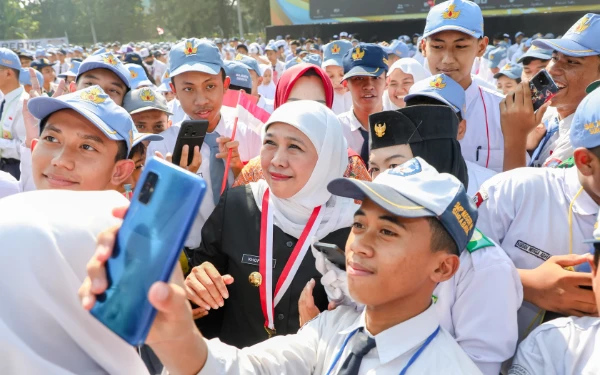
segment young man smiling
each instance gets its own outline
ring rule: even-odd
[[[481,10],[478,5],[470,1],[462,0],[449,0],[434,6],[428,14],[422,42],[423,54],[426,58],[432,74],[445,74],[461,85],[466,94],[466,109],[464,117],[469,125],[465,136],[461,142],[462,153],[465,159],[498,172],[502,171],[503,164],[504,140],[500,123],[499,105],[503,96],[494,90],[484,87],[473,81],[471,73],[474,62],[477,57],[482,57],[488,44],[488,38],[483,35],[483,18]]]

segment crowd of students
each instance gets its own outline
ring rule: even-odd
[[[598,213],[600,204],[600,70],[600,15],[587,13],[561,37],[517,34],[511,47],[509,35],[494,35],[493,46],[483,32],[484,20],[479,6],[467,0],[450,0],[431,7],[423,34],[378,44],[364,43],[343,32],[321,47],[315,40],[279,38],[264,45],[233,40],[187,38],[175,43],[94,46],[91,50],[65,47],[34,52],[0,49],[0,314],[0,372],[8,374],[406,374],[600,374],[597,349],[600,298]],[[182,120],[208,120],[208,131],[201,147],[184,147],[179,167],[202,176],[208,187],[170,283],[155,283],[147,296],[158,312],[144,346],[134,350],[87,313],[108,286],[105,268],[133,191],[149,157],[171,160]],[[250,96],[254,110],[269,114],[260,129],[238,120],[226,102],[229,94],[239,91]],[[534,112],[529,80],[544,68],[560,89],[551,100]],[[334,265],[312,246],[317,241],[336,245],[346,253],[346,270]]]

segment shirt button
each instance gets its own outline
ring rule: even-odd
[[[291,241],[289,241],[286,243],[287,247],[292,248],[294,245],[295,244]]]
[[[279,320],[283,320],[284,318],[284,314],[278,314],[278,318]]]

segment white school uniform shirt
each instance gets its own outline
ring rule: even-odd
[[[168,103],[168,106],[169,112],[173,114],[170,118],[172,120],[172,124],[177,124],[183,121],[186,116],[186,115],[183,109],[180,104],[179,100],[176,98],[174,99]]]
[[[145,66],[150,74],[154,79],[157,84],[160,84],[162,77],[167,69],[167,65],[156,59],[154,59],[154,61],[152,65],[148,65],[144,62],[144,66]]]
[[[479,85],[476,80],[465,90],[466,100],[466,115],[463,116],[467,123],[467,129],[464,138],[460,141],[462,152],[464,159],[478,164],[489,169],[499,172],[503,171],[504,143],[500,120],[500,103],[504,96],[495,90]]]
[[[25,141],[26,135],[24,121],[22,113],[23,101],[30,97],[24,90],[23,86],[20,87],[8,93],[5,93],[4,102],[5,100],[4,108],[0,120],[0,158],[10,158],[20,160],[20,144]]]
[[[325,311],[301,328],[297,334],[276,337],[250,347],[239,349],[223,344],[217,339],[208,341],[208,356],[204,367],[197,375],[303,374],[326,375],[339,351],[343,351],[332,372],[336,374],[350,353],[352,340],[343,348],[343,341],[354,331],[362,327],[372,337],[365,328],[365,315],[345,306],[341,306],[332,311]],[[375,336],[376,347],[366,354],[363,358],[357,375],[397,375],[406,366],[413,355],[439,326],[439,321],[433,305],[422,313]],[[445,329],[441,328],[436,336],[409,368],[408,374],[431,375],[482,374]]]
[[[536,161],[535,159],[533,166],[555,167],[572,156],[574,151],[571,144],[570,137],[570,130],[573,118],[574,118],[574,113],[563,119],[561,119],[555,107],[549,108],[550,114],[546,113],[542,121],[548,129],[558,126],[558,130],[550,137],[542,149]]]
[[[213,196],[210,172],[210,147],[204,142],[201,148],[202,163],[197,173],[200,176],[205,180],[207,187],[205,195],[184,246],[194,249],[200,246],[201,240],[201,229],[215,207]],[[156,151],[162,152],[163,157],[168,152],[173,152],[180,127],[180,123],[170,127],[160,134],[165,138],[161,141],[155,141],[150,143],[147,150],[147,158],[153,157]],[[257,156],[260,152],[256,150],[252,156],[248,154],[248,149],[242,145],[249,143],[252,144],[260,143],[260,136],[248,128],[243,123],[238,123],[236,134],[236,140],[240,142],[239,152],[242,160],[249,160]],[[221,118],[215,130],[222,136],[231,137],[233,128],[233,122],[230,117],[222,114]],[[230,174],[230,184],[234,182]]]
[[[534,375],[538,374],[551,375],[568,375],[572,374],[585,375],[591,375],[600,374],[600,362],[598,358],[600,354],[600,319],[593,317],[568,317],[553,320],[543,324],[530,334],[520,345],[508,375]]]
[[[474,196],[478,192],[482,184],[489,179],[497,174],[494,170],[488,169],[477,164],[469,161],[465,161],[467,167],[468,179],[469,179],[468,184],[467,195]]]
[[[277,84],[281,76],[285,70],[285,63],[279,60],[278,59],[274,67],[270,62],[273,71],[277,73],[277,76],[275,80],[275,75],[273,75],[274,83]]]
[[[442,327],[447,330],[483,373],[487,375],[499,375],[502,363],[513,356],[517,345],[518,337],[517,312],[523,301],[523,289],[519,275],[513,263],[503,250],[492,241],[490,245],[473,251],[465,250],[460,254],[460,265],[456,274],[449,280],[438,285],[434,291],[437,301],[435,305]]]
[[[6,172],[0,170],[0,199],[1,199],[7,196],[13,195],[19,192],[19,183],[13,176]]]
[[[368,131],[368,129],[365,129],[356,117],[353,111],[353,107],[350,110],[341,114],[337,116],[342,126],[343,134],[347,142],[349,148],[356,152],[356,153],[360,154],[364,140],[359,129],[362,129]]]
[[[263,109],[269,113],[272,113],[274,110],[274,99],[268,99],[262,95],[260,95],[256,105],[258,107]]]
[[[500,245],[512,260],[517,269],[534,269],[552,256],[569,254],[570,245],[574,254],[589,254],[590,244],[584,243],[593,232],[599,207],[583,189],[580,194],[574,201],[573,206],[571,230],[568,221],[570,204],[582,187],[579,181],[577,168],[573,167],[566,169],[544,168],[521,168],[502,173],[485,182],[474,200],[479,202],[477,227],[491,239]],[[539,325],[541,315],[539,308],[525,300],[519,312],[519,337],[524,338],[531,323],[532,329]],[[570,232],[572,232],[572,243],[570,243]]]

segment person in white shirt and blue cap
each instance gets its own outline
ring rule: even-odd
[[[260,95],[258,91],[258,87],[263,83],[263,79],[259,65],[257,60],[249,56],[243,55],[238,53],[235,58],[235,61],[244,65],[248,71],[251,77],[251,83],[252,85],[251,90],[248,94],[258,97],[257,107],[267,110],[270,114],[273,110],[273,100],[269,100]]]
[[[166,99],[169,104],[170,108],[172,106],[172,102],[177,99],[175,99],[175,95],[171,87],[171,83],[170,74],[169,70],[167,69],[163,75],[161,79],[160,85],[157,87],[157,91],[159,91]]]
[[[167,102],[163,95],[159,92],[150,87],[138,88],[127,93],[124,99],[123,107],[131,116],[138,132],[145,133],[160,134],[170,127],[172,123],[169,118],[172,114],[169,110]]]
[[[478,368],[458,345],[447,330],[441,327],[432,295],[437,285],[451,279],[459,267],[459,255],[464,251],[475,232],[477,211],[462,185],[454,176],[439,173],[422,159],[416,158],[381,175],[372,183],[351,179],[336,179],[327,186],[332,195],[361,200],[362,204],[354,216],[354,223],[345,251],[349,293],[357,302],[366,305],[362,313],[350,307],[341,306],[332,311],[326,311],[304,325],[297,334],[275,337],[253,346],[238,350],[217,340],[206,341],[194,326],[189,304],[180,285],[156,283],[149,292],[149,300],[159,311],[152,330],[156,334],[151,345],[169,373],[210,374],[229,372],[242,375],[261,373],[294,374],[326,374],[351,375],[375,372],[380,375],[403,374],[482,374]],[[102,285],[103,262],[94,257],[87,268],[89,277]],[[78,293],[86,310],[93,305],[92,284],[88,278]],[[184,342],[174,339],[180,332],[192,332]]]
[[[282,74],[285,69],[290,68],[286,64],[278,59],[278,47],[273,44],[268,44],[265,48],[265,52],[266,56],[272,67],[273,71],[273,80],[275,84],[277,84]]]
[[[387,55],[388,53],[387,59],[387,63],[390,68],[396,61],[402,58],[406,58],[410,57],[410,51],[408,46],[402,41],[398,40],[394,40],[390,46],[385,48]]]
[[[323,47],[324,51],[323,61],[321,66],[326,72],[333,86],[334,92],[334,99],[332,109],[334,113],[339,114],[346,112],[352,107],[352,98],[347,88],[342,84],[344,73],[343,62],[342,60],[344,55],[353,48],[352,43],[345,40],[339,40],[327,44]]]
[[[79,68],[82,62],[74,61],[69,65],[69,70],[63,73],[58,75],[59,78],[64,79],[67,83],[74,82],[78,74]]]
[[[512,59],[515,53],[517,53],[520,48],[521,43],[525,37],[525,34],[520,31],[515,34],[514,40],[514,44],[511,45],[508,50],[508,59],[512,61]]]
[[[103,54],[93,55],[85,59],[80,65],[76,79],[77,89],[82,89],[91,85],[99,85],[118,105],[122,104],[124,96],[131,88],[130,80],[131,74],[121,61],[112,52]]]
[[[433,75],[444,73],[462,86],[466,96],[466,109],[464,117],[470,125],[460,145],[465,159],[498,172],[502,171],[503,167],[504,138],[501,127],[499,106],[503,96],[494,89],[483,86],[474,81],[471,72],[476,58],[483,56],[489,41],[483,32],[483,18],[481,10],[478,5],[470,1],[460,0],[450,0],[438,4],[431,8],[427,16],[422,45],[423,55],[426,56],[430,71]]]
[[[521,77],[523,81],[528,82],[540,71],[546,68],[552,57],[553,50],[549,49],[543,49],[536,46],[532,46],[516,60],[516,63],[523,65],[523,73]]]
[[[130,75],[129,80],[131,89],[136,89],[144,87],[154,86],[147,76],[146,71],[141,65],[135,64],[125,64],[125,68],[129,71]]]
[[[523,68],[520,64],[508,63],[493,76],[497,81],[497,89],[507,96],[509,92],[516,90],[518,84],[522,81]]]
[[[250,96],[252,89],[253,85],[252,78],[249,71],[248,66],[241,62],[233,60],[235,61],[228,61],[224,62],[224,66],[225,72],[230,79],[230,83],[229,90],[243,91]]]

